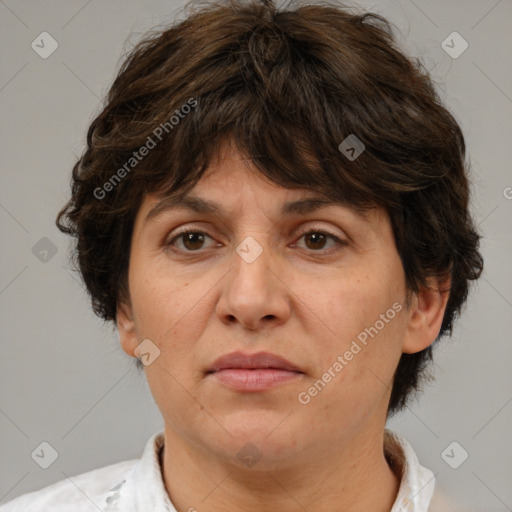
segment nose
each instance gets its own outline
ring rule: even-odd
[[[246,329],[254,331],[266,328],[272,325],[279,325],[286,322],[290,316],[290,291],[284,280],[283,263],[273,252],[268,245],[260,244],[254,237],[248,237],[233,252],[231,267],[224,280],[216,311],[221,321],[227,324],[239,323]]]

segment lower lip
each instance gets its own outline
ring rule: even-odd
[[[302,373],[278,369],[226,369],[212,373],[213,376],[226,386],[238,391],[264,391],[295,380],[302,377]]]

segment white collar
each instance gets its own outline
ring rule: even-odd
[[[142,457],[117,485],[110,489],[107,499],[108,508],[104,512],[114,512],[121,511],[140,512],[148,510],[155,512],[177,512],[170,500],[163,481],[159,457],[160,451],[164,443],[164,432],[159,432],[150,437],[146,445]],[[402,477],[397,498],[390,512],[427,512],[434,492],[435,480],[433,473],[429,470],[421,466],[411,445],[405,439],[389,430],[385,430],[384,444],[386,456],[393,468]]]
[[[428,469],[420,465],[419,461],[414,450],[408,441],[402,437],[391,431],[386,429],[384,440],[384,449],[387,457],[394,471],[401,476],[399,491],[391,512],[427,512],[434,492],[435,482],[434,474]]]
[[[104,512],[115,512],[119,511],[128,512],[141,512],[149,510],[153,512],[177,512],[170,499],[166,489],[163,480],[159,457],[160,451],[164,443],[164,432],[158,432],[151,436],[145,447],[141,458],[121,482],[111,489],[112,493],[107,499],[108,508]]]

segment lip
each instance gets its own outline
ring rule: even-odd
[[[304,373],[294,364],[280,356],[267,352],[261,352],[253,354],[246,354],[242,352],[234,352],[218,358],[207,372],[220,383],[236,391],[262,391],[273,388],[303,377]]]
[[[238,351],[220,357],[214,362],[211,368],[207,372],[215,372],[227,369],[276,369],[302,373],[298,367],[282,357],[268,352],[260,352],[252,354],[248,354]]]

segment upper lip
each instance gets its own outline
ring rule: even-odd
[[[298,367],[282,357],[268,352],[260,352],[252,354],[248,354],[238,351],[219,357],[208,370],[209,373],[215,372],[226,369],[280,369],[303,373]]]

